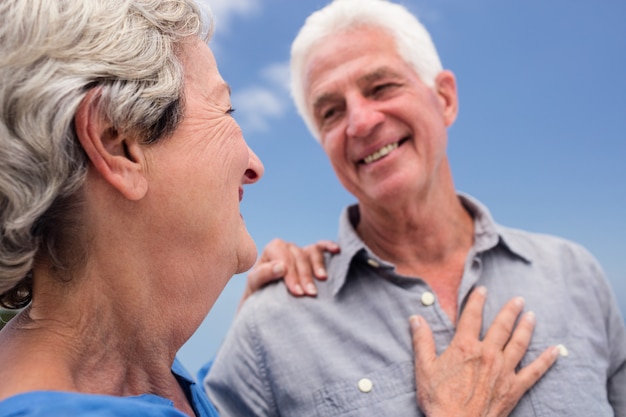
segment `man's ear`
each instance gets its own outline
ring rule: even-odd
[[[79,140],[94,168],[107,182],[121,193],[126,198],[130,200],[139,200],[146,194],[148,186],[141,163],[143,156],[143,150],[136,141],[126,137],[115,129],[107,118],[99,112],[98,102],[100,98],[100,89],[91,89],[80,103],[75,116],[75,129]]]
[[[458,113],[458,99],[455,76],[450,70],[442,70],[435,79],[435,90],[439,98],[442,107],[445,124],[448,128],[455,120]]]

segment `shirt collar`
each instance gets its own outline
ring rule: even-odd
[[[184,380],[187,385],[191,385],[195,383],[195,380],[181,363],[177,357],[176,357],[173,363],[172,368],[172,373],[180,380]]]
[[[487,251],[500,245],[506,249],[512,254],[520,258],[527,263],[531,263],[531,250],[522,240],[518,239],[516,234],[511,233],[511,229],[506,228],[497,224],[493,219],[487,207],[474,198],[467,194],[459,192],[457,195],[463,205],[473,217],[475,230],[474,235],[474,245],[473,250],[478,253]]]
[[[359,212],[358,205],[356,204],[344,208],[340,216],[339,222],[338,243],[341,249],[340,253],[336,255],[328,255],[332,258],[332,262],[327,262],[328,268],[328,274],[334,279],[330,282],[332,289],[332,294],[336,295],[345,283],[349,268],[356,255],[367,251],[365,244],[357,234],[354,224],[358,224],[359,218]]]
[[[359,221],[359,212],[358,203],[344,208],[340,216],[339,222],[338,243],[341,249],[340,253],[336,255],[328,255],[333,262],[327,261],[329,276],[333,277],[331,282],[332,294],[336,295],[344,286],[351,264],[355,258],[362,257],[383,266],[394,267],[390,263],[379,258],[366,246],[357,233],[355,227]],[[510,252],[524,261],[530,263],[530,251],[523,240],[517,239],[516,235],[509,230],[495,223],[487,207],[474,198],[464,193],[458,193],[458,197],[463,205],[470,213],[474,219],[475,231],[473,252],[478,253],[487,251],[501,245]]]

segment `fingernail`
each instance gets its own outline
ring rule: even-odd
[[[306,285],[306,290],[307,294],[312,295],[317,295],[317,290],[314,284],[310,283]]]
[[[515,304],[519,307],[523,307],[525,303],[525,299],[523,297],[519,296],[517,297],[515,297],[514,300]]]
[[[303,289],[302,288],[299,284],[296,284],[294,287],[294,291],[296,294],[297,295],[303,295],[304,293]]]
[[[563,357],[567,357],[569,354],[569,353],[566,347],[562,344],[558,344],[556,347],[557,350],[559,355]]]
[[[281,262],[277,263],[273,266],[273,273],[280,276],[284,275],[285,271],[285,267],[283,263]]]
[[[480,286],[476,288],[476,291],[483,295],[486,295],[487,291],[487,288],[484,286]]]
[[[534,324],[536,321],[536,317],[534,312],[532,311],[528,311],[530,312],[526,313],[525,318],[529,323]]]
[[[413,315],[409,317],[410,324],[412,329],[414,330],[420,327],[421,325],[421,324],[419,316],[415,315]]]
[[[326,271],[325,269],[320,267],[316,271],[316,275],[318,278],[322,277],[326,277]]]

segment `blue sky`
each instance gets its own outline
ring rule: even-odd
[[[626,4],[624,0],[535,0],[513,1],[491,0],[402,0],[403,4],[416,13],[430,31],[445,67],[456,73],[460,98],[460,115],[449,133],[449,153],[457,188],[478,198],[489,207],[495,219],[504,225],[557,235],[582,243],[599,259],[616,293],[622,312],[626,316]],[[207,0],[216,16],[216,32],[211,44],[222,75],[232,87],[234,112],[249,145],[263,161],[267,172],[260,182],[246,189],[241,211],[259,250],[275,236],[304,245],[322,238],[335,239],[339,210],[355,200],[339,185],[321,148],[311,137],[294,110],[287,88],[288,76],[287,66],[290,43],[308,14],[325,4],[327,0]],[[215,354],[234,316],[246,276],[234,276],[202,326],[180,351],[180,359],[193,372]]]

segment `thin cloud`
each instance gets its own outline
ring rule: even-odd
[[[289,108],[290,103],[289,90],[289,72],[288,63],[274,63],[263,68],[259,73],[259,82],[245,88],[240,88],[232,94],[231,100],[236,110],[235,117],[246,132],[257,131],[267,131],[270,126],[270,119],[279,118],[285,114]],[[216,34],[228,34],[231,22],[236,18],[251,18],[261,11],[262,5],[261,0],[198,0],[204,7],[208,5],[214,18],[216,29]],[[220,50],[219,42],[213,41],[211,49],[218,55]]]
[[[282,63],[277,63],[271,64],[261,70],[261,76],[275,86],[279,87],[288,93],[290,88],[289,82],[290,76],[289,62],[284,62]]]
[[[261,0],[199,0],[199,2],[205,6],[209,6],[215,21],[216,26],[220,32],[227,32],[230,26],[230,23],[234,16],[249,17],[254,15],[261,10]]]
[[[406,4],[406,7],[417,16],[418,19],[430,30],[432,26],[438,24],[442,21],[443,17],[441,10],[443,4],[448,3],[452,3],[449,1],[445,1],[435,6],[430,2],[419,0],[421,1],[412,1]]]
[[[254,86],[239,91],[233,94],[232,98],[232,102],[236,110],[235,116],[245,132],[256,131],[267,131],[269,128],[269,119],[281,117],[287,110],[287,103],[284,97],[283,97],[274,90],[258,86]]]
[[[277,119],[285,115],[290,108],[291,102],[289,91],[289,65],[288,62],[273,63],[263,68],[259,73],[261,82],[235,92],[232,97],[233,104],[237,111],[235,115],[245,132],[266,131],[270,128],[271,119]]]

